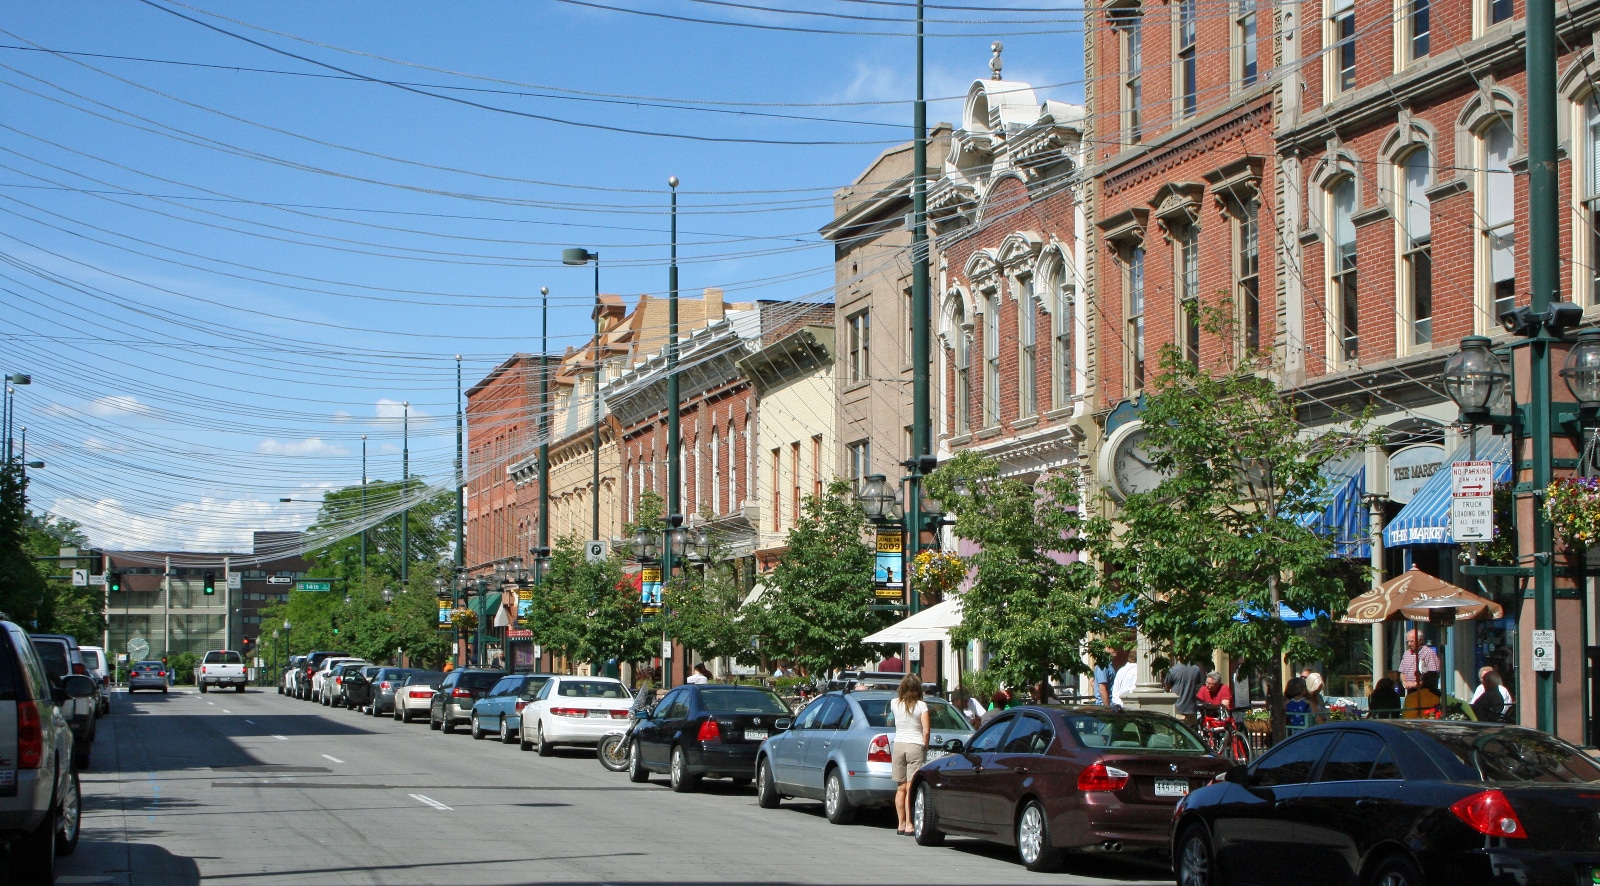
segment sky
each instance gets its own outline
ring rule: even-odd
[[[848,184],[884,149],[908,140],[916,78],[911,6],[901,0],[531,0],[519,2],[221,2],[217,0],[22,1],[0,9],[0,373],[33,376],[14,393],[16,427],[26,426],[32,507],[83,523],[93,544],[112,549],[249,550],[251,531],[304,528],[325,491],[360,482],[364,443],[369,477],[398,479],[404,442],[413,474],[448,483],[455,448],[456,354],[468,388],[512,353],[540,348],[540,287],[549,287],[551,350],[579,344],[589,332],[594,269],[561,266],[563,246],[599,252],[602,290],[627,300],[666,290],[669,175],[679,177],[680,290],[721,287],[729,301],[831,299],[833,251],[816,232],[831,219],[831,191]],[[950,1],[930,6],[925,71],[930,121],[958,121],[967,87],[989,74],[990,42],[1002,39],[1005,78],[1034,84],[1039,99],[1082,102],[1082,25],[1075,0]]]

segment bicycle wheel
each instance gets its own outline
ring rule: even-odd
[[[1237,765],[1245,765],[1249,763],[1251,758],[1251,750],[1247,736],[1236,731],[1230,731],[1227,742],[1227,756]]]

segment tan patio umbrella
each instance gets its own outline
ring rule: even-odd
[[[1430,611],[1454,606],[1457,620],[1470,620],[1482,617],[1497,619],[1503,616],[1503,608],[1497,603],[1462,589],[1413,567],[1400,576],[1351,600],[1346,613],[1339,621],[1348,624],[1372,624],[1395,620],[1428,621]]]

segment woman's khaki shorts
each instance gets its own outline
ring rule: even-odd
[[[893,779],[898,784],[904,784],[925,762],[926,749],[922,745],[902,743],[896,743],[893,747],[891,755]]]

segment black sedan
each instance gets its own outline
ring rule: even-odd
[[[753,778],[757,752],[770,733],[788,728],[792,714],[784,701],[772,691],[762,687],[706,683],[687,685],[668,691],[646,718],[636,723],[628,773],[633,782],[647,781],[651,772],[667,772],[674,791],[692,791],[703,777],[727,777],[737,784],[748,784]]]
[[[1173,859],[1179,886],[1227,884],[1281,884],[1290,870],[1296,883],[1407,886],[1422,884],[1600,884],[1600,764],[1560,739],[1522,726],[1454,721],[1394,720],[1341,722],[1309,729],[1181,801],[1174,817]]]
[[[343,688],[347,707],[375,717],[390,715],[394,709],[394,692],[407,676],[421,672],[417,669],[388,666],[370,666],[345,676]]]

